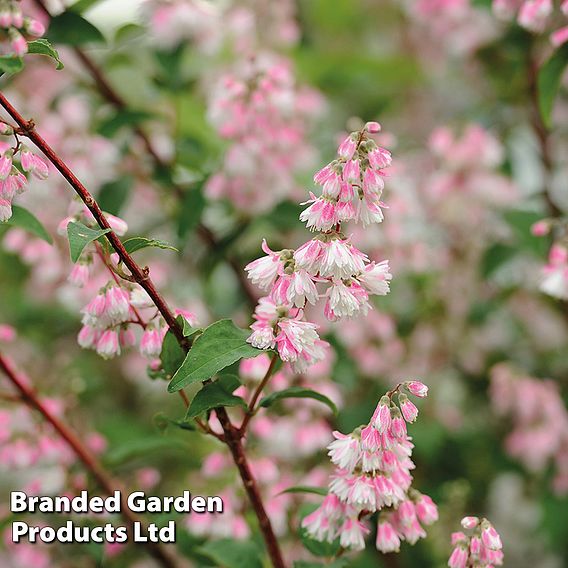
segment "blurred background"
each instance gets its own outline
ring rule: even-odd
[[[444,567],[451,549],[448,537],[466,513],[489,517],[504,539],[505,566],[559,568],[568,564],[568,415],[565,404],[568,375],[568,263],[548,254],[565,246],[568,203],[567,102],[562,84],[551,113],[543,115],[538,73],[558,48],[549,35],[568,23],[559,6],[542,22],[524,22],[514,10],[495,9],[490,1],[254,0],[178,0],[49,2],[45,5],[55,16],[51,23],[37,2],[25,0],[21,8],[41,19],[66,68],[58,72],[50,59],[28,56],[22,74],[0,78],[2,91],[37,128],[108,211],[128,222],[128,235],[163,239],[179,250],[146,249],[136,253],[170,303],[205,325],[225,316],[247,328],[259,292],[244,279],[244,265],[260,256],[263,237],[273,250],[296,247],[309,237],[298,217],[309,191],[315,191],[312,174],[331,160],[345,134],[374,119],[383,125],[377,140],[394,154],[384,194],[385,222],[367,228],[349,227],[354,243],[374,260],[390,259],[393,275],[391,294],[378,299],[368,317],[333,325],[312,313],[333,348],[330,358],[300,378],[283,366],[270,388],[299,384],[315,386],[340,406],[338,417],[313,401],[280,405],[256,418],[248,448],[277,533],[289,558],[317,562],[321,551],[303,548],[297,536],[299,519],[306,505],[322,500],[314,495],[280,494],[289,485],[324,486],[330,469],[325,449],[334,429],[346,432],[368,421],[382,393],[401,380],[418,378],[430,386],[430,398],[420,402],[419,420],[408,428],[415,445],[415,486],[437,502],[441,516],[426,538],[394,555],[380,555],[371,540],[363,553],[349,557],[347,566]],[[155,365],[133,348],[108,361],[77,344],[82,309],[108,279],[103,267],[89,263],[89,277],[80,288],[72,277],[67,238],[57,226],[76,210],[71,189],[54,170],[47,181],[35,182],[17,202],[44,223],[53,245],[15,224],[0,225],[0,348],[120,480],[153,494],[174,495],[187,488],[195,493],[224,495],[227,511],[221,518],[179,518],[178,547],[195,566],[223,566],[212,551],[219,538],[261,542],[224,445],[177,426],[184,412]],[[131,546],[11,545],[7,491],[18,488],[43,495],[97,488],[73,456],[33,412],[11,399],[8,384],[0,385],[1,522],[5,535],[0,564],[12,568],[86,566],[154,566],[143,550]],[[247,388],[261,380],[266,363],[263,357],[234,366]],[[55,517],[34,517],[29,522],[55,524]]]

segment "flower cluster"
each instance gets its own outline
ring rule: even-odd
[[[295,176],[300,172],[309,170],[313,161],[314,151],[306,141],[307,131],[321,104],[321,99],[313,90],[296,85],[292,67],[289,61],[269,55],[261,55],[247,60],[219,78],[214,87],[209,101],[208,116],[220,136],[230,143],[219,172],[210,177],[206,187],[207,194],[211,199],[227,198],[240,209],[255,212],[268,210],[276,203],[296,190]]]
[[[507,438],[505,444],[508,453],[519,460],[530,470],[534,472],[543,471],[551,461],[556,469],[553,482],[555,491],[559,494],[568,494],[568,412],[556,384],[549,380],[541,380],[520,374],[505,363],[494,366],[491,372],[491,398],[493,406],[498,414],[509,416],[513,419],[514,428]]]
[[[496,15],[503,19],[510,20],[516,17],[517,23],[524,28],[534,33],[542,33],[546,31],[551,21],[558,21],[559,17],[553,16],[554,10],[554,5],[552,0],[493,0],[493,10]],[[552,33],[550,39],[553,44],[558,46],[564,43],[568,40],[568,26],[565,25]],[[564,16],[568,16],[568,0],[563,0],[560,5],[560,10]]]
[[[24,36],[29,36],[40,37],[45,33],[45,29],[42,23],[37,20],[23,15],[19,0],[0,0],[0,49],[3,55],[12,55],[21,56],[28,52],[28,45]]]
[[[273,252],[264,241],[262,247],[266,256],[251,262],[246,268],[250,279],[269,294],[260,300],[254,315],[255,321],[249,342],[261,349],[277,347],[281,358],[292,363],[299,372],[323,358],[325,344],[317,335],[317,325],[303,319],[306,304],[314,305],[325,298],[324,315],[331,321],[363,315],[370,309],[369,295],[384,295],[388,293],[391,276],[388,261],[370,262],[368,257],[354,246],[341,229],[341,222],[352,220],[360,221],[364,224],[383,221],[381,195],[384,185],[385,167],[391,163],[390,153],[376,144],[369,135],[381,129],[377,123],[368,123],[363,129],[348,136],[339,147],[339,157],[317,173],[313,179],[323,188],[320,198],[312,194],[311,204],[300,216],[310,229],[321,231],[318,235],[295,250],[287,249]]]
[[[411,488],[412,478],[410,472],[415,466],[411,459],[413,445],[407,433],[406,422],[414,422],[419,411],[402,390],[419,397],[427,396],[427,387],[419,381],[408,381],[399,385],[381,398],[369,424],[358,428],[348,435],[334,431],[335,441],[328,446],[330,459],[337,468],[330,480],[328,494],[319,508],[303,519],[302,525],[311,536],[320,541],[333,541],[338,537],[342,547],[361,551],[365,546],[364,539],[369,530],[363,518],[378,511],[382,511],[378,526],[376,546],[383,553],[398,551],[402,540],[413,544],[426,536],[423,526],[435,522],[438,517],[437,507],[430,498]],[[398,406],[393,400],[393,396],[398,393]]]
[[[45,180],[48,176],[48,167],[42,158],[34,154],[24,145],[17,143],[13,149],[6,141],[0,143],[0,222],[8,221],[12,215],[12,203],[15,196],[23,193],[27,188],[28,181],[23,172],[28,173],[41,180]],[[10,136],[14,135],[14,129],[6,123],[0,122],[0,134],[6,136]],[[19,159],[20,166],[21,170],[13,163],[15,158]]]
[[[219,8],[214,3],[202,0],[147,0],[143,5],[143,9],[151,30],[154,41],[162,48],[169,49],[174,48],[180,44],[191,41],[204,53],[210,53],[220,48],[221,38],[220,28],[221,22],[221,14]]]
[[[403,3],[411,18],[417,23],[417,28],[414,32],[421,45],[421,55],[425,58],[440,57],[440,47],[445,47],[442,57],[448,52],[454,55],[470,55],[481,46],[489,42],[495,35],[497,26],[493,22],[490,14],[470,0],[417,0]]]
[[[464,531],[452,533],[451,541],[454,548],[447,565],[451,568],[465,568],[469,567],[482,568],[491,568],[503,564],[502,542],[500,536],[491,523],[485,518],[481,519],[474,517],[464,517],[461,522]]]

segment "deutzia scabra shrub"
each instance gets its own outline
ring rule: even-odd
[[[568,490],[568,416],[562,385],[566,373],[568,253],[565,188],[565,134],[557,123],[567,113],[562,78],[566,64],[568,3],[543,0],[419,0],[404,2],[257,0],[145,0],[129,14],[121,2],[84,1],[0,0],[0,487],[35,494],[113,493],[118,488],[161,494],[221,495],[224,513],[176,516],[178,543],[23,546],[10,542],[10,507],[0,502],[0,566],[49,568],[67,564],[129,567],[150,561],[165,568],[193,565],[291,568],[447,565],[451,568],[489,568],[507,563],[518,568],[565,565],[561,529],[568,521],[560,500]],[[135,519],[127,509],[109,520],[130,525]],[[143,523],[170,521],[149,511]],[[53,518],[32,516],[34,524],[54,524]],[[378,113],[390,128],[386,132],[373,120]]]

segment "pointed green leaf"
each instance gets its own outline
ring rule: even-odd
[[[21,228],[26,230],[37,236],[50,244],[53,242],[51,237],[38,219],[30,212],[24,208],[16,205],[12,205],[12,216],[5,224]]]
[[[103,35],[94,25],[79,14],[71,10],[67,10],[51,18],[48,31],[47,36],[52,43],[71,45],[82,45],[88,43],[100,42],[104,43],[105,39]]]
[[[203,385],[203,387],[195,396],[191,403],[186,415],[186,420],[194,418],[200,414],[209,410],[220,407],[235,406],[241,406],[246,407],[245,401],[240,397],[233,395],[232,392],[241,385],[240,381],[234,375],[224,375],[217,380]]]
[[[170,250],[177,252],[179,252],[178,249],[166,242],[158,240],[141,237],[133,237],[123,242],[123,244],[126,249],[130,254],[144,248],[151,247]]]
[[[121,109],[116,111],[113,115],[108,118],[101,123],[98,128],[98,132],[103,136],[107,138],[113,138],[123,127],[130,126],[128,127],[136,126],[150,119],[155,118],[155,114],[143,110],[127,109]]]
[[[568,43],[565,43],[543,64],[539,71],[537,80],[538,100],[539,108],[543,123],[547,128],[551,128],[552,124],[552,113],[555,99],[559,89],[564,71],[568,63]]]
[[[172,379],[171,378],[182,364],[186,356],[186,352],[182,349],[173,333],[169,330],[165,335],[160,356],[163,370],[169,375],[168,379]],[[183,328],[183,335],[186,337],[191,337],[196,334],[202,332],[202,328],[192,328],[184,317],[180,315],[175,319]]]
[[[319,401],[327,405],[335,415],[338,411],[336,405],[326,396],[313,390],[302,387],[290,387],[290,388],[280,391],[275,392],[262,399],[259,406],[268,407],[281,399],[290,398],[311,398]]]
[[[178,235],[180,239],[184,239],[192,231],[196,228],[200,221],[206,202],[203,192],[203,188],[206,180],[201,180],[195,187],[187,191],[183,197],[182,203],[180,208],[178,220]]]
[[[218,321],[206,328],[201,335],[194,342],[183,363],[174,376],[168,387],[168,392],[175,392],[192,383],[207,380],[223,369],[241,359],[258,356],[262,351],[253,347],[246,341],[251,332],[239,328],[229,319]]]
[[[0,72],[3,73],[14,74],[20,72],[24,67],[24,63],[22,57],[12,56],[6,56],[0,56]]]
[[[302,493],[315,494],[325,496],[328,494],[328,489],[326,488],[306,486],[292,486],[282,491],[280,494],[291,493]]]
[[[134,177],[122,175],[120,177],[107,183],[103,184],[99,191],[97,200],[102,210],[110,213],[114,215],[119,215],[121,208],[124,206],[128,199],[134,183]]]
[[[60,59],[59,55],[57,51],[46,38],[41,38],[28,42],[28,53],[33,54],[37,54],[44,55],[50,57],[55,60],[56,64],[56,70],[60,70],[64,68],[64,64]]]
[[[77,262],[82,252],[87,245],[109,232],[112,229],[97,229],[99,230],[92,229],[78,222],[70,222],[67,227],[71,259],[73,262]]]

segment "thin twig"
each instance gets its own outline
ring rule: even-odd
[[[118,481],[113,478],[83,444],[74,431],[55,415],[48,408],[39,398],[31,387],[18,374],[5,357],[0,354],[0,368],[8,379],[21,395],[21,400],[40,413],[72,450],[78,458],[92,475],[100,486],[108,495],[112,495],[116,489],[121,489]],[[180,560],[176,558],[172,551],[168,550],[159,543],[146,542],[149,551],[161,565],[167,568],[175,568],[180,566]],[[120,512],[131,528],[134,523],[142,523],[141,519],[129,509],[125,492],[120,490],[121,507]]]
[[[278,360],[278,356],[275,352],[272,357],[268,368],[262,380],[257,387],[248,406],[248,408],[242,423],[239,429],[239,433],[241,437],[245,435],[248,424],[256,412],[255,406],[260,396],[272,375],[273,371]]]

